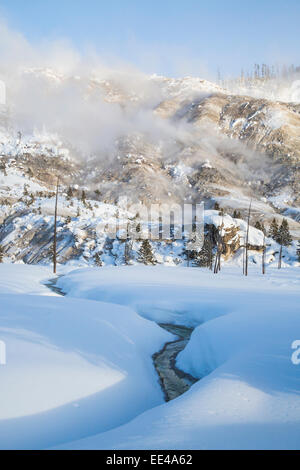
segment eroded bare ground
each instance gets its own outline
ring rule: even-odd
[[[180,351],[184,349],[188,342],[192,333],[193,329],[185,326],[166,324],[160,324],[158,325],[173,334],[177,335],[179,339],[165,344],[162,350],[154,354],[153,357],[154,364],[160,379],[160,383],[164,393],[166,401],[169,401],[183,394],[198,380],[190,375],[182,371],[176,367],[176,358]]]

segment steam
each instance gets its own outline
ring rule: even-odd
[[[240,144],[234,143],[216,133],[215,129],[197,128],[181,119],[172,122],[157,115],[153,111],[165,97],[162,81],[152,79],[132,66],[123,64],[113,67],[107,65],[95,53],[80,54],[67,41],[44,42],[39,46],[33,46],[20,34],[10,29],[2,22],[0,26],[0,78],[7,83],[7,101],[15,129],[23,134],[32,135],[35,130],[45,129],[48,133],[57,135],[60,140],[74,148],[83,157],[93,155],[105,162],[109,154],[112,158],[116,153],[116,141],[128,135],[142,135],[144,140],[160,148],[162,157],[171,158],[182,158],[180,147],[201,145],[202,151],[196,155],[198,162],[205,161],[209,155],[214,166],[225,167],[230,171],[236,171],[237,164],[243,174],[250,174],[250,167],[255,170],[263,167],[263,159]],[[221,149],[225,151],[243,153],[243,161],[234,162],[220,157]],[[201,98],[206,95],[203,91]]]
[[[120,136],[135,132],[149,134],[154,141],[161,137],[165,138],[171,131],[163,120],[154,117],[152,111],[162,98],[158,86],[145,75],[129,66],[122,66],[122,70],[109,68],[94,54],[82,56],[68,44],[64,42],[45,43],[38,47],[34,47],[21,35],[8,29],[3,22],[0,26],[1,43],[0,48],[0,77],[7,84],[8,102],[15,128],[26,134],[30,134],[36,129],[45,129],[51,133],[58,134],[62,139],[78,149],[83,154],[97,154],[106,153]]]

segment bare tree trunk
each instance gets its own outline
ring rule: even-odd
[[[217,250],[214,266],[214,273],[215,275],[218,271],[218,262],[219,252],[219,248],[217,244]]]
[[[243,256],[242,260],[243,268],[243,275],[245,275],[245,240],[243,237],[243,247],[242,245],[243,251]]]
[[[247,227],[246,244],[246,248],[245,265],[245,276],[248,276],[248,255],[249,241],[249,237],[250,219],[251,213],[252,199],[251,199],[249,207],[247,223]]]
[[[265,235],[264,233],[263,245],[262,262],[262,273],[263,275],[266,274],[265,263],[265,255],[266,251],[265,240]]]
[[[218,267],[218,272],[221,271],[221,262],[222,248],[222,244],[221,244],[219,252]]]
[[[221,262],[222,246],[220,242],[220,240],[218,240],[217,245],[217,250],[215,262],[214,269],[214,273],[217,274],[221,269]]]
[[[57,178],[56,192],[55,207],[54,226],[54,232],[53,251],[53,270],[54,274],[56,274],[57,268],[57,218],[58,200],[59,182],[59,178]]]
[[[129,253],[129,225],[128,222],[126,227],[127,235],[124,247],[124,259],[125,265],[129,265],[130,258]]]
[[[282,265],[282,252],[283,248],[281,244],[280,249],[279,258],[278,265],[278,269],[281,269]]]
[[[209,268],[212,272],[213,268],[213,248],[212,237],[210,233],[209,238],[209,248],[210,252],[209,257],[210,255],[209,262]]]
[[[222,216],[221,231],[220,233],[220,229],[218,229],[217,240],[216,239],[217,245],[217,250],[215,264],[214,269],[214,273],[217,274],[221,269],[221,258],[223,247],[222,231],[224,226],[223,218]]]

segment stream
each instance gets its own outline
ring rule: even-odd
[[[63,293],[63,290],[57,286],[57,282],[61,276],[57,276],[56,278],[50,279],[44,285],[50,289],[52,291],[61,296],[65,296],[66,295],[64,291]]]
[[[182,325],[162,324],[158,325],[169,332],[178,336],[178,339],[165,344],[162,350],[153,355],[154,366],[159,376],[162,390],[163,390],[166,402],[172,400],[186,392],[198,379],[197,379],[186,373],[176,367],[176,356],[184,349],[188,342],[192,333],[193,329]]]
[[[176,357],[186,346],[194,329],[181,325],[177,325],[158,323],[160,327],[177,336],[177,339],[166,343],[163,348],[152,356],[154,365],[157,372],[162,390],[166,401],[172,400],[186,392],[199,379],[197,379],[186,373],[176,367]],[[61,296],[67,295],[57,286],[57,282],[60,276],[49,280],[45,285],[52,291]]]

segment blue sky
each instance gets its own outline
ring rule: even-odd
[[[250,69],[254,62],[283,63],[300,63],[300,44],[299,35],[300,13],[300,0],[175,0],[0,0],[0,14],[7,22],[10,27],[23,33],[32,44],[62,38],[66,39],[82,52],[93,47],[106,61],[120,60],[134,65],[146,72],[170,75],[204,75],[215,78],[219,66],[224,75],[239,73],[241,67]]]

